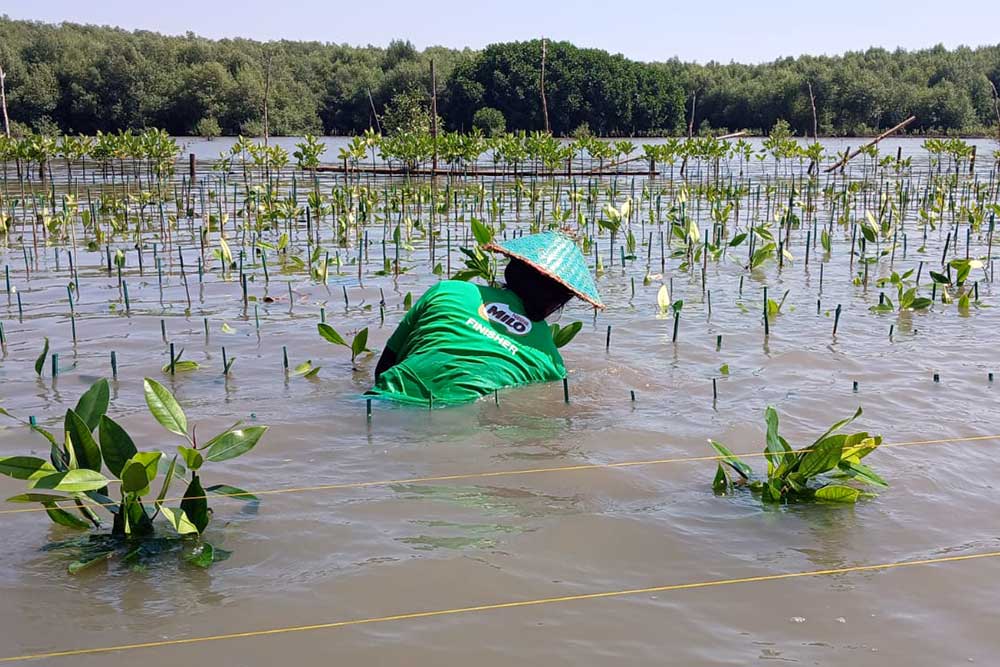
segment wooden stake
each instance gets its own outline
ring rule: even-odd
[[[10,134],[9,120],[6,101],[5,81],[6,75],[1,65],[0,67],[0,109],[2,109],[4,125],[5,136],[9,138]]]
[[[546,52],[546,38],[542,37],[541,67],[540,82],[540,92],[544,123],[544,129],[547,134],[551,134],[545,91],[545,74]]]
[[[436,176],[438,165],[437,126],[437,109],[436,86],[436,75],[434,59],[430,59],[430,66],[431,88],[431,128],[432,148],[433,152],[432,157],[432,178]]]
[[[862,152],[868,147],[877,144],[882,140],[891,135],[903,129],[916,120],[916,116],[910,116],[910,117],[880,135],[874,139],[851,152],[847,152],[841,160],[824,170],[825,174],[845,166],[852,159]]]

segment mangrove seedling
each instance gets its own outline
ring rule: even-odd
[[[169,354],[173,355],[170,361],[167,362],[161,369],[163,373],[172,374],[176,372],[191,371],[199,369],[200,365],[196,362],[192,360],[181,360],[184,350],[182,347],[174,356],[171,348]]]
[[[584,324],[580,321],[575,321],[561,328],[557,322],[550,325],[550,329],[554,343],[557,348],[561,348],[568,344],[579,332]]]
[[[322,368],[318,366],[313,367],[311,360],[307,360],[299,364],[295,367],[292,373],[295,376],[301,376],[307,378],[314,378]]]
[[[883,298],[879,304],[869,309],[874,312],[892,312],[898,307],[900,312],[907,310],[925,310],[931,306],[932,302],[929,298],[917,296],[917,287],[913,286],[909,279],[913,274],[913,269],[900,274],[894,271],[889,278],[882,278],[876,281],[877,287],[894,286],[897,290],[897,301],[895,305],[888,297]]]
[[[48,337],[45,337],[42,351],[35,361],[34,368],[37,375],[41,376],[49,350],[49,341]]]
[[[331,326],[325,323],[317,323],[319,335],[330,343],[348,348],[351,352],[351,362],[353,367],[358,356],[366,352],[370,353],[372,351],[367,348],[368,328],[366,327],[360,330],[353,338],[350,343]]]
[[[678,300],[671,302],[668,287],[664,284],[659,289],[657,295],[658,318],[665,318],[667,314],[672,312],[676,316],[678,316],[683,306],[683,300]]]
[[[790,290],[786,290],[783,295],[780,301],[776,301],[768,297],[766,307],[769,318],[773,318],[776,316],[781,314],[781,312]]]
[[[781,503],[810,500],[852,503],[876,495],[842,482],[850,479],[858,484],[887,488],[887,483],[861,460],[877,448],[882,442],[882,437],[864,432],[846,434],[836,433],[863,414],[860,406],[853,416],[835,423],[809,446],[795,451],[778,432],[779,419],[776,410],[769,406],[765,413],[767,429],[764,456],[767,461],[767,476],[763,479],[756,478],[752,468],[735,455],[724,445],[713,440],[709,441],[720,457],[713,486],[717,493],[728,493],[741,485],[760,495],[764,502]]]
[[[496,282],[497,267],[495,258],[481,249],[493,241],[494,233],[490,228],[477,219],[471,218],[471,228],[477,244],[474,248],[460,247],[461,252],[466,255],[465,268],[453,274],[452,279],[467,281],[477,277],[483,280],[489,285],[493,286]]]
[[[62,441],[44,429],[30,422],[29,427],[50,442],[50,460],[29,456],[0,457],[0,473],[28,482],[27,492],[8,498],[8,502],[40,503],[53,523],[69,528],[98,530],[87,539],[65,542],[52,548],[78,547],[78,559],[69,566],[71,574],[119,555],[125,563],[172,548],[186,548],[188,561],[205,568],[226,555],[201,539],[211,517],[206,493],[214,493],[256,502],[256,497],[236,487],[220,484],[203,488],[199,473],[203,464],[227,461],[251,450],[267,430],[267,426],[241,427],[239,422],[200,446],[182,409],[168,389],[148,377],[144,382],[145,401],[151,414],[165,429],[185,439],[169,463],[165,463],[162,450],[140,451],[124,427],[106,415],[110,396],[108,380],[100,379],[83,394],[74,408],[66,411]],[[178,507],[168,507],[168,492],[173,480],[188,482]],[[162,514],[173,530],[175,538],[157,537],[156,518]],[[110,534],[102,531],[103,523],[96,510],[105,510],[113,516]],[[163,479],[151,505],[144,501],[152,496],[155,481],[161,472]],[[118,485],[119,500],[111,499],[109,488]]]

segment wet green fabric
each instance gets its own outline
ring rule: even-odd
[[[519,296],[508,290],[476,285],[469,282],[446,280],[430,288],[407,313],[386,344],[397,356],[397,364],[382,374],[369,393],[403,402],[417,404],[454,404],[473,401],[498,389],[532,383],[558,380],[565,376],[563,361],[554,344],[547,323],[529,321]]]

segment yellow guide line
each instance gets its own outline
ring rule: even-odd
[[[699,456],[626,461],[622,462],[580,464],[554,467],[462,473],[446,475],[405,478],[271,489],[245,492],[257,496],[353,489],[406,484],[481,479],[527,475],[636,467],[681,463],[720,461],[730,457],[719,455]],[[992,440],[1000,440],[1000,434],[949,438],[881,444],[879,448],[907,447]],[[46,512],[46,507],[28,507],[15,509],[0,509],[0,515]],[[244,494],[231,493],[225,494],[220,493],[192,498],[241,498]],[[118,505],[117,501],[112,503],[81,502],[82,506],[92,508]],[[734,455],[740,458],[757,458],[765,456],[765,452],[751,452]],[[182,501],[183,497],[164,498],[164,503]],[[813,451],[807,448],[798,451],[804,452]],[[75,504],[67,507],[72,510]]]
[[[98,647],[60,650],[0,658],[0,663],[7,663],[52,658],[100,654],[161,647],[196,644],[208,642],[270,636],[407,620],[447,616],[489,611],[610,598],[732,585],[881,570],[993,558],[1000,556],[1000,551],[989,552],[886,563],[737,578],[723,579],[601,592],[496,603],[427,611],[420,611],[383,616],[219,634]]]

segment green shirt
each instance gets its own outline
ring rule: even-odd
[[[475,285],[467,282],[448,280],[431,287],[406,314],[386,346],[396,354],[397,364],[383,373],[369,393],[412,404],[454,404],[472,401],[501,388],[562,379],[566,375],[562,359],[554,344],[548,325],[544,322],[532,322],[526,315],[521,299],[510,290]]]

